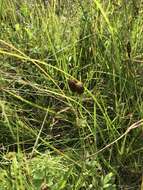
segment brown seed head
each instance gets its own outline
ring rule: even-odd
[[[72,92],[77,92],[75,93],[82,94],[84,91],[84,87],[82,82],[75,80],[68,80],[69,87]]]
[[[76,85],[77,81],[75,80],[68,80],[68,84],[70,89],[72,92],[76,92]]]

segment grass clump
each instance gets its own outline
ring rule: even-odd
[[[141,184],[142,166],[142,66],[142,26],[143,7],[141,1],[110,1],[80,1],[76,0],[72,2],[62,1],[32,1],[0,0],[0,19],[1,23],[0,30],[0,119],[1,183],[0,189],[71,189],[75,190],[82,189],[90,190],[95,189],[139,189]],[[69,81],[75,82],[74,89],[69,85]],[[82,89],[79,94],[78,83]]]

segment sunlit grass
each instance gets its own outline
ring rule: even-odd
[[[71,3],[64,1],[52,1],[48,4],[42,0],[32,1],[0,0],[0,19],[1,23],[0,44],[0,136],[1,162],[0,189],[36,189],[49,188],[53,190],[62,189],[107,189],[120,189],[125,186],[129,188],[139,189],[141,183],[142,153],[142,119],[142,73],[142,20],[143,14],[141,2],[133,0],[129,2],[121,1],[114,2],[110,1],[75,1]],[[84,86],[84,93],[80,94],[71,91],[68,84],[69,79],[81,81]],[[131,45],[131,52],[127,51],[127,44]]]

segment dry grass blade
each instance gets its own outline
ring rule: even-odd
[[[86,157],[86,159],[91,158],[93,156],[98,155],[96,154],[100,153],[114,144],[121,139],[126,135],[133,129],[140,127],[143,123],[143,119],[140,120],[134,123],[128,128],[127,129],[125,132],[126,133],[124,133],[118,138],[109,144],[108,144],[104,147],[98,151],[91,155],[90,156]]]

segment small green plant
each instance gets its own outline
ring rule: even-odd
[[[114,174],[112,173],[110,173],[105,176],[103,177],[102,175],[101,181],[102,185],[102,189],[107,190],[112,190],[110,189],[115,190],[116,190],[115,179]]]

